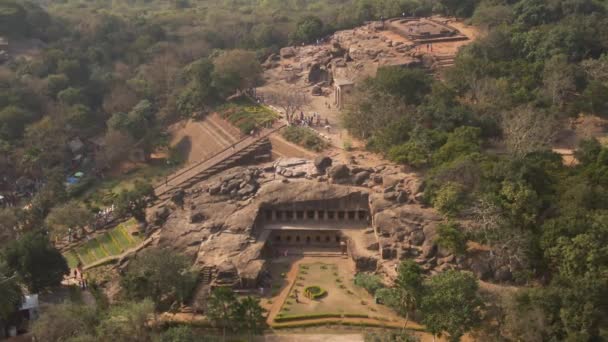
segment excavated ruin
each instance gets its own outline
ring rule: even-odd
[[[393,276],[398,262],[405,258],[414,258],[428,273],[459,267],[455,257],[437,247],[435,243],[436,226],[440,219],[434,212],[421,204],[421,184],[416,175],[404,173],[396,166],[362,168],[355,165],[333,165],[330,158],[320,158],[315,161],[299,159],[286,159],[256,167],[237,167],[186,189],[183,207],[168,200],[149,210],[149,222],[154,222],[151,228],[159,231],[158,247],[174,249],[192,258],[194,267],[202,272],[207,286],[228,285],[243,288],[256,287],[265,271],[266,263],[278,254],[289,250],[292,254],[323,251],[338,254],[344,253],[354,260],[358,271],[375,271]]]

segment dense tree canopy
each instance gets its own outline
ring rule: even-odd
[[[69,270],[66,261],[60,252],[51,245],[47,237],[39,233],[30,233],[25,235],[17,241],[7,247],[4,252],[4,256],[8,269],[12,272],[27,286],[28,290],[35,293],[53,287],[58,286]]]

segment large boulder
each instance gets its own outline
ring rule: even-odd
[[[409,238],[409,241],[412,245],[419,246],[423,244],[425,240],[425,236],[423,231],[421,230],[416,230],[412,232]]]
[[[294,48],[290,47],[285,47],[280,50],[280,54],[281,58],[287,59],[288,58],[294,57],[296,53]]]
[[[486,280],[490,278],[493,274],[491,266],[487,258],[474,257],[468,261],[468,267],[478,278],[482,280]]]
[[[319,172],[320,173],[325,173],[326,170],[331,166],[333,162],[331,158],[327,156],[319,156],[315,158],[314,163],[315,166]]]
[[[355,263],[357,272],[372,272],[376,271],[377,267],[377,259],[373,257],[365,256],[353,255],[353,259]]]
[[[499,282],[507,282],[512,280],[513,278],[512,272],[510,270],[507,266],[500,266],[494,273],[494,279]]]
[[[437,247],[435,243],[426,241],[425,242],[422,247],[422,252],[421,256],[425,259],[429,259],[435,256],[437,249]]]
[[[350,170],[347,165],[341,164],[339,164],[334,166],[329,169],[329,176],[333,179],[341,179],[348,178],[350,175]]]
[[[360,172],[355,174],[353,181],[356,185],[362,185],[365,181],[369,179],[370,175],[370,172],[366,171],[362,171]]]
[[[193,213],[190,217],[190,223],[196,224],[194,223],[199,223],[203,222],[206,218],[204,214],[205,213],[199,212],[195,212],[197,213]]]

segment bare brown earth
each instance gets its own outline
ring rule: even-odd
[[[169,129],[171,136],[171,145],[180,149],[180,152],[187,156],[187,164],[191,164],[204,160],[229,147],[241,139],[242,135],[238,129],[222,118],[218,114],[214,113],[200,121],[194,120],[188,120],[172,125]]]

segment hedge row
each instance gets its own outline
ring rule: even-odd
[[[329,313],[322,313],[320,314],[309,314],[299,315],[279,316],[275,317],[274,321],[278,323],[305,320],[315,319],[332,318],[369,318],[369,316],[365,314],[351,314]]]

